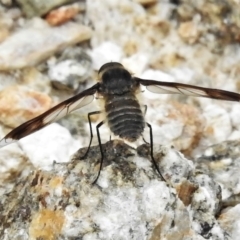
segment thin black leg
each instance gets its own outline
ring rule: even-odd
[[[83,160],[87,155],[88,153],[92,142],[93,136],[92,127],[91,120],[90,116],[97,114],[99,114],[102,112],[100,111],[96,111],[88,113],[88,119],[90,131],[90,140],[87,150],[82,158]]]
[[[101,121],[97,126],[96,128],[97,132],[97,134],[99,145],[100,150],[101,154],[101,159],[100,166],[97,177],[96,178],[92,184],[95,184],[97,181],[100,175],[100,173],[102,169],[103,162],[104,156],[102,147],[100,135],[99,130],[99,128],[103,125],[104,121]]]
[[[147,144],[149,144],[145,139],[142,135],[142,137],[143,141]]]
[[[147,105],[143,105],[144,107],[144,113],[143,113],[145,117],[147,110]],[[144,139],[143,135],[142,137],[143,141],[147,144],[150,144]]]
[[[150,124],[148,123],[146,123],[149,128],[150,132],[150,153],[152,160],[152,161],[154,165],[162,180],[166,182],[166,181],[162,175],[156,162],[153,156],[153,139],[152,128]]]

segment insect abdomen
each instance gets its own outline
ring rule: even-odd
[[[137,140],[143,131],[145,125],[143,115],[138,101],[133,93],[129,92],[122,95],[110,95],[106,96],[105,101],[105,108],[108,124],[110,129],[115,135],[132,142]]]

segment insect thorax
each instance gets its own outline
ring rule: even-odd
[[[135,90],[137,86],[135,86],[135,81],[132,80],[132,77],[130,73],[125,69],[117,65],[117,68],[115,65],[112,67],[108,67],[107,69],[103,69],[100,73],[100,84],[101,82],[100,91],[104,94],[118,94],[120,95],[125,93],[131,91]]]

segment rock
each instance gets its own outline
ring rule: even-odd
[[[231,134],[232,130],[232,125],[230,117],[226,109],[222,108],[221,106],[217,106],[209,104],[204,110],[203,115],[206,119],[206,123],[205,127],[204,134],[206,138],[205,146],[208,146],[212,144],[221,142],[227,139],[227,137]],[[222,129],[221,130],[221,131],[218,130]]]
[[[60,25],[68,21],[73,18],[81,10],[79,5],[75,4],[74,5],[64,6],[61,7],[57,9],[53,10],[48,14],[47,15],[45,19],[50,25],[55,26]]]
[[[183,40],[188,42],[190,44],[197,43],[195,42],[199,39],[200,33],[200,32],[195,23],[188,21],[190,22],[185,22],[180,24],[178,31],[179,34]]]
[[[57,163],[66,162],[70,160],[70,156],[81,146],[79,141],[73,139],[68,130],[56,123],[52,123],[40,131],[34,133],[24,138],[19,141],[19,145],[31,162],[36,168],[47,169],[51,169],[53,162]]]
[[[91,31],[88,27],[71,22],[66,24],[59,27],[51,27],[43,23],[39,23],[39,27],[31,27],[23,29],[13,34],[3,42],[0,46],[0,70],[5,70],[22,68],[35,65],[51,56],[58,51],[68,46],[73,45],[82,41],[89,39],[91,35]]]
[[[25,68],[19,71],[15,71],[19,74],[15,74],[17,75],[17,83],[21,82],[22,85],[20,86],[24,86],[30,89],[40,93],[44,93],[50,95],[51,93],[51,83],[49,78],[43,71],[43,73],[36,67],[27,67],[29,68]]]
[[[199,17],[198,26],[202,27],[201,28],[201,39],[199,39],[201,43],[206,44],[215,52],[224,51],[225,45],[230,43],[239,42],[239,32],[240,22],[237,16],[239,16],[239,12],[238,3],[233,0],[225,0],[220,2],[216,0],[210,2],[205,0],[201,1],[182,0],[179,4],[176,10],[178,14],[179,20],[184,26],[186,21],[191,21],[197,16]],[[187,22],[187,33],[197,33]]]
[[[0,12],[1,16],[0,23],[0,43],[4,41],[11,33],[14,26],[14,21],[17,21],[21,15],[20,11],[16,8],[6,9],[4,9],[0,7]]]
[[[12,0],[1,0],[1,2],[3,5],[10,6],[12,5]]]
[[[93,61],[93,67],[95,70],[99,70],[102,65],[107,62],[114,61],[119,62],[123,54],[122,49],[116,44],[107,41],[107,42],[102,43],[101,45],[95,48],[90,52],[90,56],[92,57]]]
[[[27,17],[41,16],[47,13],[52,9],[65,4],[70,3],[73,1],[71,0],[56,0],[52,1],[44,0],[39,1],[23,0],[17,0],[17,2],[21,7],[23,11]]]
[[[1,27],[0,30],[0,43],[4,41],[9,35],[10,34],[8,29],[3,27]]]
[[[204,134],[205,120],[201,115],[198,109],[195,107],[189,104],[183,104],[176,102],[169,102],[168,111],[168,115],[166,119],[164,119],[162,123],[167,125],[169,123],[166,121],[178,121],[181,123],[182,127],[181,135],[173,140],[172,142],[175,147],[185,154],[185,155],[190,156],[192,155],[192,150],[196,148],[199,144],[200,140],[203,136]]]
[[[29,227],[29,237],[32,239],[38,239],[39,237],[43,239],[57,239],[59,236],[64,224],[65,219],[64,212],[61,210],[55,210],[43,209],[37,213],[32,216],[33,218]]]
[[[206,121],[201,114],[198,108],[192,104],[188,104],[182,103],[175,100],[168,100],[167,95],[155,94],[151,92],[145,91],[143,94],[144,102],[148,107],[145,119],[147,122],[151,124],[154,132],[154,142],[160,142],[163,144],[172,144],[174,147],[188,156],[192,156],[195,148],[199,146],[201,139],[205,136],[205,131]],[[158,70],[158,76],[166,79],[167,82],[172,80],[171,76],[164,74],[159,74]],[[146,130],[144,133],[144,137],[149,143],[149,131]]]
[[[63,89],[74,90],[75,92],[79,89],[79,85],[86,81],[90,76],[92,72],[92,65],[90,56],[81,48],[77,47],[72,47],[74,48],[69,47],[64,50],[59,58],[51,58],[48,62],[48,74],[49,78],[52,82],[55,88],[59,89]]]
[[[81,160],[87,148],[81,149],[74,155],[71,162],[54,164],[52,170],[46,171],[38,169],[26,177],[18,180],[12,192],[0,198],[0,206],[5,206],[0,212],[1,221],[0,226],[0,235],[14,239],[18,237],[33,239],[51,237],[55,239],[74,238],[79,237],[87,239],[146,239],[170,239],[174,240],[191,239],[205,239],[208,235],[215,239],[224,239],[224,233],[217,221],[215,215],[221,200],[219,193],[219,186],[206,175],[195,172],[193,164],[172,148],[160,146],[154,146],[154,156],[167,182],[161,181],[149,159],[149,147],[145,145],[140,146],[136,151],[142,157],[136,156],[135,150],[120,141],[110,141],[103,145],[104,155],[103,167],[96,185],[91,185],[99,170],[100,153],[99,146],[91,147],[87,157]],[[177,194],[177,187],[180,183],[185,185],[194,184],[195,188],[189,192],[190,196],[186,207]],[[186,178],[190,183],[186,184]]]
[[[239,224],[239,214],[240,200],[239,196],[240,190],[240,179],[239,175],[240,167],[239,155],[240,151],[239,145],[240,143],[238,139],[234,141],[226,141],[216,145],[209,146],[197,160],[197,168],[206,173],[217,183],[221,186],[222,196],[222,202],[220,202],[220,209],[217,220],[222,229],[224,229],[226,239],[237,240],[239,237],[239,228],[237,227]]]
[[[34,170],[33,166],[24,152],[20,149],[18,145],[14,144],[12,144],[0,150],[0,183],[1,181],[0,188],[0,193],[1,197],[4,193],[11,191],[13,187],[16,183],[16,179],[19,177],[26,177],[30,172]]]
[[[239,158],[240,150],[239,145],[240,143],[238,139],[234,141],[227,141],[207,147],[205,150],[197,160],[197,162],[201,169],[204,169],[217,183],[221,184],[222,190],[223,199],[226,199],[234,195],[239,194],[240,190],[239,185],[240,187],[240,176],[239,178],[240,164]]]
[[[117,239],[121,238],[136,239],[167,239],[196,240],[211,239],[238,240],[239,208],[239,159],[238,141],[223,143],[217,147],[211,147],[207,155],[202,148],[229,139],[239,139],[239,103],[219,101],[208,99],[187,97],[180,95],[154,95],[143,88],[147,99],[142,103],[148,105],[146,120],[152,124],[154,144],[164,144],[166,147],[156,145],[153,153],[168,184],[161,182],[147,155],[137,156],[135,150],[118,143],[103,145],[107,156],[97,185],[90,185],[98,173],[100,156],[99,147],[91,148],[88,158],[83,161],[76,159],[69,163],[51,165],[61,151],[60,158],[69,160],[69,153],[66,158],[62,152],[68,152],[63,145],[50,145],[51,128],[46,128],[49,133],[43,136],[43,140],[32,139],[25,143],[21,140],[18,145],[27,153],[14,149],[2,155],[1,181],[0,190],[3,194],[5,185],[10,195],[1,194],[0,207],[0,224],[7,239],[20,239],[39,238],[49,236],[56,239],[82,238],[87,239]],[[239,32],[239,7],[236,0],[211,1],[199,0],[193,1],[185,0],[157,1],[153,4],[144,6],[132,0],[116,0],[106,1],[87,1],[86,15],[79,13],[74,16],[74,23],[66,23],[80,25],[84,22],[94,29],[91,45],[85,45],[85,50],[91,52],[95,70],[107,61],[119,61],[136,76],[142,77],[144,71],[153,71],[161,73],[146,78],[161,81],[171,81],[239,92],[240,61]],[[62,27],[51,28],[39,19],[33,24],[23,16],[18,9],[16,16],[0,5],[1,17],[0,26],[7,30],[10,37],[6,38],[5,42],[18,32],[31,28],[44,32],[44,28],[52,30],[65,28],[65,23]],[[61,45],[49,55],[36,68],[48,77],[51,69],[55,76],[68,78],[68,84],[72,81],[69,61],[72,57],[61,58]],[[89,139],[86,133],[89,129],[86,114],[81,118],[76,114],[62,120],[65,126],[70,126],[71,133],[79,139],[79,146],[88,146]],[[29,74],[29,78],[19,70],[1,72],[1,89],[17,82],[33,85],[36,78]],[[26,45],[14,48],[14,53],[20,50],[25,52],[29,46],[35,45],[34,54],[45,50],[46,40],[43,47],[31,34]],[[202,161],[188,161],[178,152],[170,147],[173,142],[194,159],[204,154]],[[22,176],[20,172],[24,169],[28,158],[36,159],[33,164],[40,169]],[[62,91],[51,91],[53,101],[65,98]],[[102,126],[101,133],[102,143],[109,139],[109,134]],[[46,172],[43,166],[47,162],[51,163]],[[99,119],[95,118],[93,122],[93,132],[97,123]],[[97,137],[94,131],[93,144],[97,144]],[[74,144],[71,140],[66,143],[67,148]],[[33,89],[42,92],[40,84]],[[83,46],[73,46],[73,51]],[[44,93],[50,93],[49,89],[44,88]],[[60,31],[61,37],[68,31]],[[18,74],[21,78],[14,81]],[[83,150],[76,156],[81,157]],[[20,176],[19,181],[13,177]],[[44,146],[38,151],[40,144]],[[79,61],[75,58],[74,65]],[[35,64],[35,58],[30,63]],[[16,59],[10,59],[14,64]],[[52,60],[53,65],[47,65]],[[43,85],[48,85],[49,79]],[[43,156],[45,149],[47,157]],[[51,140],[57,142],[58,138]]]
[[[22,123],[30,119],[39,115],[51,107],[52,101],[50,97],[46,94],[30,90],[25,87],[16,85],[16,86],[9,87],[0,92],[0,119],[3,124],[10,127],[16,127]]]
[[[155,0],[134,0],[134,1],[143,5],[143,6],[147,6],[152,4],[156,4],[158,2]]]
[[[240,204],[239,204],[234,207],[229,209],[220,215],[218,219],[221,227],[226,230],[226,232],[229,240],[230,239],[237,240],[239,237],[240,232],[239,227],[238,228],[240,222],[239,221],[240,208]]]

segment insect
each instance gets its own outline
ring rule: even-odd
[[[90,132],[90,141],[86,152],[84,156],[86,156],[91,146],[93,135],[91,121],[91,116],[95,114],[105,113],[106,118],[96,126],[97,135],[101,154],[101,159],[99,171],[94,183],[98,180],[102,167],[104,157],[99,130],[104,123],[108,124],[110,129],[113,134],[131,142],[136,141],[142,134],[146,125],[149,129],[150,135],[150,153],[153,164],[163,181],[165,181],[153,157],[153,137],[152,128],[150,124],[144,120],[144,118],[147,108],[143,111],[136,97],[136,93],[140,92],[141,86],[145,86],[150,91],[154,93],[182,94],[190,96],[206,97],[208,98],[233,101],[240,101],[240,94],[223,90],[206,88],[185,84],[173,82],[165,82],[143,79],[132,76],[129,71],[124,68],[123,65],[117,62],[110,62],[103,65],[98,72],[99,78],[99,82],[82,92],[62,102],[40,115],[22,124],[8,133],[0,142],[0,147],[16,141],[28,135],[61,118],[75,110],[80,108],[92,102],[96,95],[102,97],[104,109],[101,111],[96,111],[88,113],[88,117]]]

